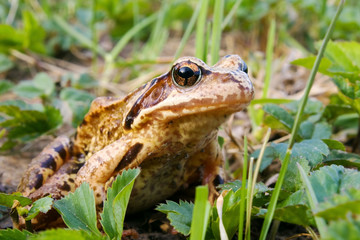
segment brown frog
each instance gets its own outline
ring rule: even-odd
[[[125,169],[140,167],[141,172],[134,185],[127,212],[135,212],[150,207],[174,194],[181,187],[196,182],[209,185],[211,199],[217,194],[213,181],[220,174],[223,161],[217,142],[218,127],[233,113],[241,110],[247,106],[253,98],[254,90],[247,73],[247,66],[238,55],[228,55],[211,67],[195,57],[184,57],[177,60],[169,72],[154,79],[122,99],[110,97],[101,97],[94,100],[89,111],[78,128],[74,141],[63,136],[57,138],[40,153],[32,162],[24,175],[18,188],[22,194],[34,200],[50,194],[56,200],[75,190],[82,182],[87,182],[94,191],[96,202],[100,206],[106,197],[106,188],[111,185],[114,178]],[[56,221],[48,219],[51,214],[42,214],[32,220],[34,228],[38,229],[56,225]]]

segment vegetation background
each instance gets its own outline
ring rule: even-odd
[[[238,236],[241,223],[241,189],[245,189],[244,181],[234,180],[247,178],[250,187],[252,177],[258,182],[248,194],[245,237],[257,239],[272,195],[276,195],[273,188],[279,174],[281,162],[286,158],[286,149],[293,134],[295,143],[278,201],[274,217],[279,221],[272,225],[273,237],[295,237],[333,239],[355,239],[360,233],[360,179],[358,169],[360,165],[360,1],[347,0],[336,23],[328,46],[308,98],[304,90],[320,46],[340,2],[335,0],[256,0],[202,0],[196,1],[172,0],[157,1],[141,0],[66,1],[36,0],[0,0],[0,143],[1,147],[0,166],[0,190],[9,194],[14,191],[29,161],[55,136],[62,134],[72,136],[94,97],[103,95],[122,96],[151,79],[169,70],[172,62],[181,56],[196,56],[213,65],[222,55],[239,54],[249,66],[249,74],[256,88],[256,97],[246,112],[235,114],[221,131],[219,142],[226,156],[225,170],[230,182],[222,189],[232,189],[224,197],[223,220],[215,207],[204,207],[204,227],[197,228],[207,230],[200,236],[209,239],[225,239],[219,226],[220,219],[229,238]],[[190,233],[193,205],[183,202],[178,205],[169,204],[158,207],[170,220],[172,228],[166,219],[151,212],[146,220],[155,224],[135,224],[141,238],[181,239]],[[302,177],[296,163],[302,166],[310,180],[306,189],[315,188],[315,206],[305,192],[306,178]],[[257,171],[247,173],[247,151],[258,161]],[[46,237],[46,233],[30,235],[4,229],[0,235],[19,234],[25,238]],[[176,224],[172,211],[186,217],[185,230]],[[1,207],[1,228],[8,228],[7,207]],[[268,127],[272,128],[269,145],[264,152],[260,152]],[[300,118],[295,117],[300,110],[302,95],[308,100]],[[299,131],[291,133],[299,118]],[[173,227],[180,233],[171,235]],[[86,236],[74,231],[72,234]]]

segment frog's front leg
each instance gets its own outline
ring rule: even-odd
[[[101,150],[93,154],[79,171],[75,181],[77,187],[81,185],[83,182],[87,182],[94,191],[96,204],[101,204],[105,198],[105,187],[108,180],[115,176],[120,170],[139,166],[139,165],[146,154],[145,148],[147,147],[145,143],[137,142],[133,142],[126,138],[120,138],[120,139],[110,144]]]

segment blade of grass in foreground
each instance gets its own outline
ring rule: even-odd
[[[210,204],[208,200],[208,187],[207,185],[205,186],[200,186],[196,188],[195,201],[192,219],[191,225],[190,236],[190,240],[201,240],[205,238],[205,234],[210,212]]]
[[[300,118],[303,113],[305,105],[306,105],[310,90],[312,86],[322,58],[327,44],[334,28],[335,23],[342,10],[344,4],[344,0],[342,0],[339,5],[336,13],[328,29],[325,37],[323,41],[310,75],[305,90],[304,95],[301,100],[300,106],[297,113],[292,131],[291,136],[286,154],[282,163],[281,169],[279,175],[279,177],[272,195],[271,198],[266,216],[265,217],[260,236],[259,240],[265,240],[275,211],[277,202],[281,188],[285,175],[290,159],[291,151],[293,146],[295,142],[295,137],[297,133],[300,122]]]
[[[241,200],[240,205],[239,222],[238,239],[241,240],[243,239],[244,218],[245,211],[246,193],[246,183],[247,173],[248,157],[247,142],[247,138],[245,134],[244,139],[244,149],[243,168],[242,184],[241,189]]]

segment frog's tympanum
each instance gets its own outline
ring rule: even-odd
[[[208,185],[212,197],[217,195],[213,182],[221,172],[222,158],[217,141],[217,129],[232,113],[242,110],[253,98],[254,90],[247,74],[247,66],[238,55],[227,55],[211,68],[195,57],[184,57],[177,60],[169,72],[154,79],[122,99],[111,97],[101,97],[94,100],[89,111],[79,127],[73,141],[63,136],[57,138],[40,153],[32,162],[24,175],[18,188],[23,195],[34,200],[50,194],[56,200],[75,190],[82,182],[87,182],[94,191],[97,206],[101,206],[106,196],[106,190],[111,184],[115,177],[125,169],[140,167],[141,172],[134,185],[131,195],[127,212],[134,212],[151,207],[169,197],[182,187],[197,182]],[[48,219],[51,214],[41,214],[31,221],[35,230],[58,225],[59,217],[56,221]]]

